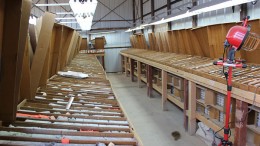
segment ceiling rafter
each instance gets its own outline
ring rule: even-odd
[[[107,5],[103,3],[99,0],[97,1],[111,11],[108,12],[108,13],[98,20],[98,22],[94,22],[96,23],[92,24],[92,28],[94,26],[103,19],[111,13],[113,12],[114,13],[125,21],[129,23],[130,25],[131,23],[130,22],[120,15],[113,10],[115,10],[125,3],[127,0],[125,0],[114,8],[112,9],[107,6],[105,6]]]

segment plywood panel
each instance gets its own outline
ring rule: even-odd
[[[35,52],[37,44],[36,30],[35,25],[31,24],[30,23],[29,28],[30,41],[32,48],[33,52]]]
[[[59,59],[61,56],[60,51],[61,53],[62,46],[62,42],[61,44],[62,40],[63,26],[59,25],[55,25],[54,28],[56,30],[56,34],[54,40],[53,53],[52,57],[52,61],[50,73],[50,76],[54,75],[59,70],[57,70],[59,63]]]
[[[194,55],[194,52],[192,47],[190,35],[189,34],[191,33],[189,33],[191,30],[186,29],[182,31],[182,35],[184,46],[186,49],[185,50],[186,54],[193,55]]]
[[[175,53],[179,53],[178,45],[177,41],[178,43],[177,38],[177,31],[172,31],[172,36],[171,34],[172,38],[171,36],[172,44],[172,52]]]
[[[6,122],[12,122],[15,118],[16,106],[18,102],[18,98],[20,86],[21,78],[21,72],[24,52],[25,48],[28,25],[29,15],[30,13],[31,1],[27,0],[7,1],[7,0],[1,3],[4,4],[0,6],[1,10],[0,10],[4,17],[4,21],[2,26],[2,30],[0,32],[2,32],[1,58],[0,81],[0,120]]]
[[[158,46],[155,35],[154,33],[150,33],[154,46],[153,49],[154,51],[158,51],[159,50]]]
[[[87,50],[88,48],[88,42],[87,38],[83,38],[81,43],[80,50]]]
[[[202,28],[193,29],[193,31],[195,35],[196,36],[201,48],[204,55],[204,57],[210,57],[209,46],[208,38],[207,27],[200,27]]]
[[[155,46],[153,38],[152,33],[149,33],[148,36],[149,46],[149,50],[155,50]]]
[[[61,41],[62,46],[59,53],[60,55],[58,63],[58,67],[57,69],[58,71],[63,69],[63,68],[65,65],[66,55],[68,50],[68,46],[70,42],[73,32],[72,30],[71,32],[71,29],[67,27],[63,27],[63,29]]]
[[[158,31],[157,33],[155,33],[156,42],[158,46],[158,50],[159,52],[163,52],[163,46],[161,41],[160,34]]]
[[[95,38],[95,49],[104,49],[105,41],[103,37],[99,37],[101,38]]]
[[[192,53],[195,55],[201,56],[205,56],[202,49],[198,39],[200,39],[196,37],[195,32],[196,31],[190,30],[189,33],[190,41],[192,48]]]
[[[225,40],[226,32],[224,30],[222,25],[211,25],[213,26],[209,26],[207,27],[208,33],[209,45],[210,53],[210,57],[213,58],[217,58],[221,56],[222,56],[223,52],[223,47],[224,49],[223,45]]]
[[[168,52],[172,52],[172,43],[171,39],[172,35],[172,31],[167,31],[166,33],[165,31],[165,36],[168,47],[167,53]]]
[[[182,30],[177,30],[177,37],[176,35],[177,40],[178,52],[181,54],[185,54],[186,52],[184,44],[184,41],[182,37]]]
[[[34,97],[39,84],[43,68],[49,45],[53,27],[54,23],[54,19],[55,17],[53,14],[46,12],[42,18],[42,26],[39,35],[38,42],[33,60],[31,70],[31,97]]]
[[[167,34],[168,36],[167,32],[161,32],[160,35],[162,39],[163,49],[164,47],[164,52],[169,52],[169,49],[167,39]]]
[[[46,56],[42,72],[41,77],[39,84],[40,87],[46,86],[48,78],[50,77],[50,71],[52,64],[53,51],[56,34],[56,31],[55,26],[52,30],[52,35],[50,39],[49,47],[48,47]]]
[[[27,41],[25,48],[23,61],[22,74],[20,90],[20,98],[19,102],[20,102],[24,99],[31,99],[31,93],[30,95],[31,88],[31,84],[30,80],[31,82],[30,71],[30,51],[32,51],[32,49],[30,47],[30,41],[28,36]]]
[[[71,39],[73,39],[72,45],[69,53],[67,57],[68,57],[67,60],[67,64],[69,64],[73,57],[76,47],[76,46],[78,42],[78,38],[79,36],[77,32],[75,30],[75,36]]]

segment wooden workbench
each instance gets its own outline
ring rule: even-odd
[[[198,87],[202,87],[206,90],[211,90],[212,94],[219,93],[226,95],[226,80],[222,73],[222,67],[214,66],[213,63],[214,59],[203,57],[165,52],[160,52],[143,49],[135,49],[133,48],[121,51],[122,59],[122,66],[127,76],[131,77],[134,82],[135,75],[140,86],[140,81],[147,82],[148,96],[151,96],[151,90],[152,88],[162,94],[162,108],[166,110],[165,103],[168,100],[183,109],[184,115],[184,128],[187,129],[190,134],[194,134],[196,131],[196,121],[199,120],[215,131],[216,131],[222,128],[223,124],[206,116],[202,113],[197,112],[196,106],[198,103],[208,107],[205,103],[201,103],[197,98],[198,91]],[[256,90],[259,83],[258,82],[260,71],[260,65],[256,64],[249,64],[248,68],[244,69],[235,69],[234,72],[232,94],[232,98],[234,102],[233,107],[236,112],[233,110],[232,118],[238,117],[241,110],[244,117],[249,105],[253,104],[255,89],[256,91],[255,106],[260,108],[260,90]],[[167,93],[168,88],[167,81],[169,78],[169,74],[183,79],[184,89],[181,90],[184,92],[183,102],[177,99]],[[234,142],[240,135],[247,133],[243,129],[244,127],[249,129],[254,126],[244,124],[241,128],[231,128],[232,134],[231,140]],[[241,123],[235,123],[236,119],[232,119],[232,125]],[[154,70],[159,70],[160,77],[158,77],[158,73],[155,73]],[[154,83],[159,79],[159,84]],[[223,131],[218,134],[223,135]],[[208,106],[214,106],[213,104]],[[214,108],[219,109],[216,106]],[[235,134],[238,137],[234,137]]]

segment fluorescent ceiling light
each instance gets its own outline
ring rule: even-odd
[[[129,29],[124,32],[132,32],[132,29],[129,28]]]
[[[59,22],[62,24],[68,24],[75,23],[79,23],[75,21],[71,21],[73,22]]]
[[[97,4],[98,3],[97,0],[93,0],[91,1],[89,0],[86,2],[81,3],[77,1],[75,2],[74,0],[70,0],[69,3],[74,13],[74,15],[82,30],[90,30],[92,25],[93,16],[95,12]]]
[[[63,18],[55,18],[56,20],[60,20],[73,19],[77,19],[73,17],[65,17]]]
[[[136,27],[132,29],[129,28],[129,29],[124,32],[130,32],[138,30],[144,29],[145,27],[141,25],[141,26]]]
[[[198,9],[192,10],[192,9],[187,11],[187,12],[182,14],[165,19],[163,19],[159,21],[154,22],[150,24],[146,24],[145,26],[154,25],[162,24],[165,23],[180,19],[185,18],[196,15],[203,13],[212,11],[217,10],[234,6],[250,2],[254,1],[256,0],[228,0],[223,2],[223,1],[216,4],[210,5],[212,6],[208,6]],[[215,3],[219,1],[214,1],[213,0],[213,4],[215,2]]]
[[[88,34],[104,34],[115,33],[117,31],[107,31],[103,32],[91,32]]]
[[[34,4],[39,7],[53,6],[69,6],[69,3],[52,3],[50,4]]]
[[[73,15],[75,13],[71,12],[56,12],[57,15],[61,15],[72,14]]]

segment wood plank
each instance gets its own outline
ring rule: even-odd
[[[188,133],[191,135],[195,134],[197,125],[196,120],[196,97],[193,96],[196,96],[196,84],[193,82],[189,81],[189,94],[188,92],[189,96],[188,95],[189,99],[189,121],[188,126],[189,124],[188,129]]]
[[[247,116],[248,108],[248,104],[242,101],[238,100],[236,100],[236,111],[235,116],[236,114],[235,133],[235,138],[234,145],[239,146],[245,146],[247,141]]]
[[[59,134],[70,136],[85,136],[102,137],[119,137],[123,138],[124,137],[128,138],[132,138],[135,136],[131,133],[109,133],[91,132],[76,132],[61,130],[42,129],[35,129],[29,128],[23,129],[25,128],[8,127],[0,127],[1,132],[2,131],[6,131],[19,132],[30,134],[40,134],[57,135],[61,135]]]
[[[131,81],[134,82],[134,60],[132,59],[130,59],[130,73]]]
[[[111,131],[119,131],[130,132],[130,130],[129,128],[121,127],[114,127],[116,126],[109,127],[107,124],[106,127],[95,126],[91,126],[81,125],[83,126],[76,125],[72,125],[56,124],[43,123],[27,122],[17,121],[13,123],[12,124],[12,125],[17,126],[34,127],[47,128],[60,129],[64,129],[79,130],[77,131],[83,130],[85,131],[90,130],[102,132]]]
[[[42,18],[43,19],[42,22],[43,23],[40,32],[38,42],[36,50],[32,64],[31,69],[31,98],[35,96],[40,80],[44,64],[45,59],[47,54],[47,49],[49,45],[51,37],[53,27],[54,23],[54,18],[55,16],[53,14],[46,12]]]
[[[138,87],[141,88],[141,81],[142,83],[141,78],[141,62],[139,61],[137,61],[137,77],[138,83]]]
[[[80,115],[74,115],[62,114],[46,113],[31,112],[29,111],[20,111],[18,112],[24,114],[37,115],[41,115],[52,116],[56,117],[61,116],[71,118],[77,118],[88,119],[103,120],[121,121],[125,121],[127,119],[124,117],[119,117],[101,116],[103,117],[96,116]]]
[[[35,25],[31,24],[29,24],[29,31],[30,41],[32,48],[34,54],[37,46],[37,43],[38,39],[36,37],[37,33],[36,35],[36,30]]]
[[[166,104],[168,96],[167,89],[167,80],[168,82],[167,76],[167,72],[163,70],[162,70],[161,74],[162,73],[161,77],[162,75],[162,108],[164,111],[167,110]]]
[[[147,69],[147,95],[148,97],[152,97],[153,83],[152,78],[153,80],[152,66],[148,65],[146,65]]]
[[[15,115],[21,79],[21,71],[27,33],[28,23],[30,11],[30,6],[31,2],[28,0],[21,1],[20,0],[15,1],[4,1],[4,16],[2,41],[1,54],[1,60],[0,64],[1,68],[0,75],[0,100],[1,98],[0,107],[0,120],[6,122],[10,122],[15,120]]]
[[[31,84],[30,80],[31,82],[30,65],[30,54],[29,50],[30,51],[29,45],[30,41],[29,43],[29,38],[27,38],[27,42],[24,54],[23,64],[22,73],[21,83],[20,90],[20,100],[19,102],[25,99],[31,99]]]
[[[61,139],[53,138],[44,138],[30,137],[14,136],[0,136],[0,139],[4,140],[17,141],[26,141],[43,142],[52,142],[61,143]],[[70,139],[69,142],[73,144],[73,143],[76,144],[96,144],[97,142],[97,140],[78,140]],[[136,142],[134,141],[112,141],[112,142],[117,145],[136,145]],[[98,142],[108,144],[111,142],[111,140],[101,140]]]
[[[184,106],[183,110],[184,118],[184,128],[187,133],[188,129],[189,117],[187,116],[187,112],[189,109],[189,84],[188,80],[184,79]]]

